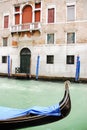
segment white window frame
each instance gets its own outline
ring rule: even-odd
[[[22,15],[21,10],[21,6],[19,4],[20,10],[21,11],[15,12],[15,7],[19,7],[18,6],[14,6],[14,10],[13,8],[14,14],[13,12],[14,16],[13,19],[13,23],[15,26],[15,14],[19,14],[20,16],[19,24],[21,24],[21,13]]]
[[[54,63],[54,55],[46,55],[46,64],[51,65],[55,64]],[[48,63],[48,57],[52,57],[53,58],[51,62],[50,60]]]
[[[71,22],[76,21],[76,2],[72,2],[74,3],[67,3],[66,6],[66,20],[67,22]],[[75,14],[75,19],[73,20],[68,20],[67,17],[68,10],[67,9],[68,6],[75,6],[75,12],[74,16]]]
[[[56,5],[49,4],[47,7],[46,16],[46,23],[49,24],[55,24],[56,22]],[[55,11],[54,18],[54,23],[48,23],[48,9],[52,9],[53,7]]]
[[[47,32],[49,33],[46,33],[46,43],[45,41],[46,45],[55,45],[56,43],[56,34],[51,32]],[[47,43],[47,35],[50,34],[54,34],[54,43]]]
[[[75,40],[74,38],[75,42],[74,43],[70,42],[72,43],[68,43],[67,40],[67,38],[66,40],[67,44],[71,45],[69,44],[75,44],[76,42],[76,32],[72,31],[73,32],[67,32],[66,36],[67,34],[66,38],[68,37],[68,33],[74,33],[75,35]]]
[[[75,63],[75,55],[66,55],[66,65],[74,65]],[[72,61],[72,58],[70,63],[69,64],[68,57],[73,58],[74,58]]]
[[[5,46],[4,43],[1,45],[4,47],[7,47],[8,45],[8,38],[9,37],[3,37],[3,42],[4,42],[4,39],[6,38],[7,42]]]
[[[74,31],[67,31],[65,34],[65,43],[68,45],[75,45],[76,43],[76,32]],[[71,44],[67,43],[67,34],[69,33],[75,33],[75,43],[69,43]]]
[[[4,13],[3,16],[3,29],[9,29],[10,27],[10,17],[9,13]],[[8,25],[8,28],[4,28],[4,17],[7,16],[9,17]]]
[[[42,1],[40,2],[41,4],[41,8],[37,8],[37,10],[34,5],[34,8],[33,11],[34,9],[33,14],[33,22],[35,22],[35,11],[40,11],[40,22],[42,22]],[[36,3],[37,3],[37,2],[36,1]],[[33,8],[33,7],[32,6],[32,8]]]
[[[2,64],[7,64],[7,56],[2,56]],[[3,60],[3,58],[5,58],[5,60]],[[4,62],[3,62],[4,61]]]
[[[35,7],[31,4],[26,3],[26,4],[20,5],[20,24],[22,24],[22,13],[23,9],[27,4],[30,5],[32,8],[32,22],[34,22],[34,13]],[[41,6],[42,8],[42,5]]]

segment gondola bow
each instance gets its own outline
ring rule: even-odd
[[[29,127],[37,126],[50,123],[57,121],[58,121],[64,118],[70,113],[71,107],[71,103],[69,91],[69,86],[68,88],[69,84],[67,80],[65,83],[65,91],[63,99],[57,104],[49,107],[35,107],[28,109],[22,110],[24,109],[16,109],[4,107],[0,107],[0,129],[12,130],[17,129]]]

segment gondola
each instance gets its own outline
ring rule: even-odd
[[[69,86],[68,88],[69,84],[67,80],[65,83],[65,90],[63,99],[57,104],[53,106],[47,107],[32,107],[34,108],[23,110],[25,109],[17,109],[5,107],[0,107],[0,129],[3,130],[3,129],[10,130],[14,130],[24,128],[30,127],[37,126],[50,123],[57,121],[58,121],[64,118],[70,113],[71,107],[71,103],[69,91]]]

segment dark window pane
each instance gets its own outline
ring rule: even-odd
[[[15,8],[15,12],[19,12],[20,11],[20,7],[18,6],[16,7]]]
[[[38,9],[36,8],[41,8],[41,3],[35,3],[35,8]]]
[[[67,55],[66,63],[69,64],[74,64],[74,55]]]
[[[47,64],[53,64],[54,62],[54,56],[52,55],[47,55]]]
[[[2,63],[7,63],[7,56],[2,56]]]

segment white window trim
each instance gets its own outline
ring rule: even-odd
[[[8,13],[4,13],[3,16],[3,21],[2,28],[5,29],[9,29],[10,27],[10,14]],[[4,17],[7,16],[9,17],[8,25],[8,28],[4,28]]]
[[[56,22],[56,5],[49,4],[47,7],[46,16],[46,23],[49,24],[55,24]],[[54,18],[54,23],[48,23],[48,9],[52,9],[53,7],[55,11]]]
[[[2,40],[2,42],[4,38],[7,38],[7,45],[5,46],[4,46],[3,42],[2,45],[4,47],[6,47],[8,46],[8,39],[9,41],[8,37],[3,37]]]
[[[76,32],[74,31],[70,31],[66,32],[65,36],[66,34],[65,39],[65,43],[68,45],[75,45],[76,43]],[[67,43],[67,34],[69,33],[75,33],[75,43],[69,43],[71,44]]]
[[[34,11],[35,7],[31,4],[26,3],[26,4],[21,5],[20,8],[20,24],[22,24],[22,12],[24,7],[28,5],[30,5],[32,8],[32,22],[34,22]]]
[[[35,11],[40,11],[40,22],[42,22],[42,0],[41,3],[41,8],[37,8],[36,10],[34,5],[33,14],[33,22],[35,22]]]
[[[73,54],[68,54],[66,55],[66,59],[67,61],[67,56],[74,56],[74,63],[72,64],[66,63],[66,65],[71,65],[69,66],[73,65],[71,66],[75,65],[75,55]]]
[[[19,24],[22,24],[22,12],[23,8],[27,5],[30,5],[32,8],[32,13],[33,17],[32,18],[32,22],[34,22],[34,6],[33,8],[32,4],[26,4],[28,3],[21,5],[20,6],[20,11],[19,12],[15,12],[15,8],[16,6],[13,7],[13,15],[14,13],[13,21],[13,25],[15,25],[15,14],[20,14],[20,20]]]
[[[46,45],[48,45],[49,46],[57,44],[56,43],[56,34],[54,33],[46,33],[46,43],[45,41]],[[47,43],[47,38],[47,34],[54,34],[54,43],[50,44]]]
[[[74,2],[70,3],[72,2],[66,4],[66,22],[70,23],[76,21],[76,2]],[[75,8],[75,20],[71,21],[68,21],[67,18],[67,6],[73,6],[74,4]]]

